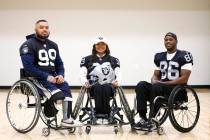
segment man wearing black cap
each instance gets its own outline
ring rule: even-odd
[[[140,121],[134,125],[134,128],[139,129],[146,126],[148,123],[148,119],[146,115],[147,111],[147,101],[149,101],[151,106],[153,101],[156,96],[163,96],[167,98],[168,98],[170,94],[174,87],[175,86],[181,84],[187,84],[189,77],[191,73],[193,62],[193,58],[190,52],[185,51],[177,49],[177,42],[178,42],[176,34],[170,32],[165,35],[164,39],[165,47],[167,51],[166,52],[156,53],[154,59],[155,67],[154,73],[151,79],[151,83],[149,83],[145,81],[140,81],[137,85],[135,89],[137,102],[137,112],[139,113],[140,117]],[[156,114],[157,110],[156,108],[154,112],[150,112],[150,117],[154,117]]]

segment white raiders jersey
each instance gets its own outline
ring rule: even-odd
[[[84,57],[81,62],[80,67],[86,67],[88,71],[87,76],[88,81],[89,79],[90,84],[95,83],[103,84],[112,83],[116,78],[114,70],[116,67],[120,67],[120,64],[118,59],[113,57],[109,55],[107,55],[103,57],[99,58],[100,57],[89,55],[91,56]]]

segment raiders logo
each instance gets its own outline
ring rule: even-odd
[[[102,68],[102,71],[105,76],[109,74],[110,70],[111,69],[107,67],[103,67],[105,68]]]
[[[28,45],[24,45],[24,49],[23,47],[22,50],[23,54],[27,54],[29,51],[28,47],[26,46]]]

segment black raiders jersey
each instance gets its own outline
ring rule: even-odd
[[[171,60],[167,60],[167,52],[163,52],[159,53],[156,54],[154,60],[155,65],[160,69],[161,81],[167,81],[174,80],[180,77],[181,73],[181,67],[186,64],[189,63],[191,63],[193,66],[193,58],[190,52],[179,50],[178,49],[175,55]]]
[[[101,84],[110,83],[112,83],[115,79],[116,78],[115,73],[114,71],[116,67],[120,67],[120,63],[118,59],[109,55],[106,55],[102,57],[92,56],[94,55],[90,55],[81,59],[80,67],[86,67],[87,69],[87,78],[91,84],[91,82],[97,82]]]
[[[47,39],[44,41],[39,40],[39,39],[34,36],[35,37],[33,37],[29,39],[25,42],[24,42],[20,48],[20,55],[30,54],[33,55],[34,59],[34,65],[38,67],[41,70],[49,72],[55,71],[55,61],[58,54],[59,56],[59,52],[58,49],[57,44]]]

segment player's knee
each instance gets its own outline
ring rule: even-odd
[[[60,88],[61,90],[66,92],[70,92],[70,87],[68,83],[66,82],[64,82]]]
[[[138,94],[142,88],[143,89],[144,89],[147,83],[146,81],[141,81],[136,85],[135,90],[135,92]]]
[[[55,102],[59,100],[64,100],[65,98],[65,97],[62,91],[58,91],[58,92],[53,93],[51,97],[51,100]]]
[[[152,85],[153,90],[160,89],[160,87],[166,86],[165,85],[160,83],[156,83]]]

